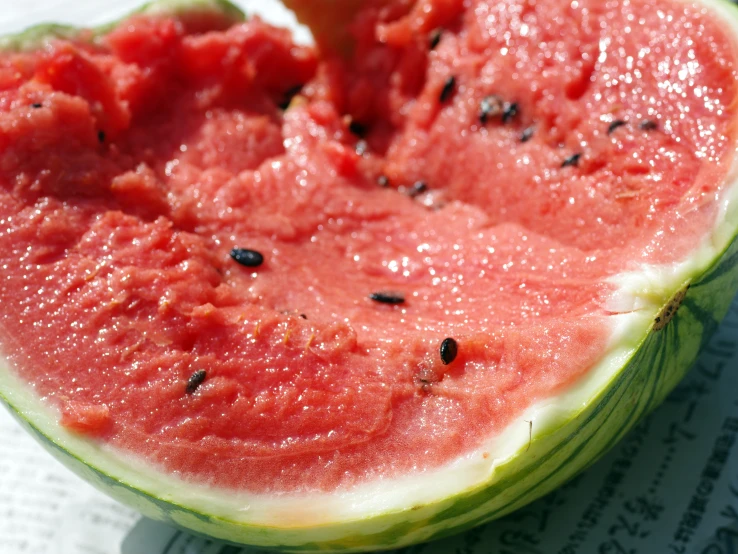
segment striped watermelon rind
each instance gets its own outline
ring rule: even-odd
[[[38,49],[44,45],[47,41],[57,39],[73,39],[78,38],[83,34],[86,39],[93,40],[97,37],[107,33],[117,25],[118,21],[114,21],[91,29],[81,29],[75,26],[51,23],[38,24],[19,33],[8,35],[0,38],[0,51],[25,51]],[[143,5],[131,14],[155,14],[195,16],[202,13],[209,13],[223,17],[224,21],[235,23],[245,19],[245,14],[239,7],[227,0],[154,0]]]
[[[630,298],[639,309],[614,317],[612,345],[598,366],[570,390],[529,409],[500,436],[478,451],[443,469],[404,479],[367,483],[355,491],[335,495],[321,494],[270,498],[211,488],[175,479],[130,456],[65,430],[58,423],[58,413],[43,405],[30,386],[20,382],[5,359],[0,359],[0,398],[19,422],[52,454],[73,471],[114,498],[148,516],[202,534],[233,542],[304,552],[354,552],[395,548],[450,535],[500,517],[555,489],[608,451],[646,414],[656,407],[683,377],[726,313],[738,287],[738,166],[735,162],[726,182],[715,227],[686,261],[666,267],[645,267],[637,274],[624,275],[615,281],[624,297]],[[243,17],[238,9],[222,0],[168,1],[149,4],[146,11],[178,14],[207,9],[237,21]],[[15,49],[36,47],[49,38],[76,36],[70,27],[43,26],[4,40],[1,47]],[[738,10],[723,0],[701,0],[704,5],[714,10],[738,38]],[[667,305],[678,308],[673,318],[660,330],[655,322]],[[494,455],[482,462],[481,449]]]

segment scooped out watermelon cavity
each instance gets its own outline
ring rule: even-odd
[[[322,50],[295,46],[289,34],[257,20],[238,21],[237,12],[221,2],[161,3],[101,32],[33,32],[8,39],[0,59],[0,257],[4,278],[0,292],[1,396],[25,425],[62,461],[117,498],[151,516],[234,542],[296,550],[392,548],[449,534],[506,514],[556,487],[606,451],[677,383],[725,312],[736,289],[736,70],[738,15],[726,2],[545,2],[427,1],[356,4],[342,17],[351,35],[316,30]],[[317,6],[293,0],[297,13],[309,21]]]

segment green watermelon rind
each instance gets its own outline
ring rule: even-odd
[[[90,29],[81,29],[75,26],[52,23],[42,23],[26,29],[21,32],[0,37],[0,51],[26,51],[39,49],[48,41],[56,39],[74,39],[80,37],[81,33],[89,33],[84,37],[91,40],[110,31],[119,21],[115,21]],[[135,14],[143,14],[188,15],[205,12],[215,13],[222,16],[227,20],[236,22],[245,20],[245,14],[239,7],[227,0],[153,0],[137,9],[126,17]]]
[[[0,359],[0,397],[20,423],[62,463],[106,493],[146,515],[195,532],[233,542],[302,552],[360,551],[396,548],[453,534],[500,517],[553,490],[598,459],[619,440],[646,414],[656,407],[683,377],[729,308],[738,286],[738,177],[735,167],[726,183],[725,208],[711,235],[687,262],[669,272],[668,286],[653,293],[658,299],[629,318],[617,346],[594,371],[606,374],[589,384],[597,393],[588,396],[586,404],[571,402],[578,409],[561,409],[552,417],[536,419],[528,442],[528,416],[520,416],[524,436],[511,456],[493,463],[488,480],[434,501],[409,502],[403,509],[378,510],[359,517],[336,515],[335,520],[300,523],[299,518],[288,519],[289,513],[267,515],[232,510],[242,498],[227,491],[212,491],[202,499],[202,487],[176,480],[102,445],[66,431],[57,424],[58,414],[43,406],[28,386],[20,383],[6,362]],[[180,13],[206,6],[238,19],[239,10],[224,1],[167,1],[150,4],[146,9],[160,13]],[[52,36],[75,37],[73,28],[49,26],[47,36],[36,26],[30,36],[16,35],[8,43],[12,49],[32,47]],[[653,330],[653,320],[659,312],[687,284],[691,285],[676,314],[663,330]],[[738,11],[724,1],[703,0],[703,4],[715,6],[738,34]],[[575,398],[584,393],[577,388],[561,395],[563,405],[568,394]],[[376,484],[377,493],[395,485],[390,481]],[[310,501],[314,513],[321,513],[320,498]],[[223,500],[224,508],[217,503],[219,495]],[[285,524],[274,523],[284,516]]]

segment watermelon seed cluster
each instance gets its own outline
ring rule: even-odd
[[[507,101],[497,94],[490,94],[480,101],[478,117],[480,124],[485,125],[494,118],[498,118],[502,124],[508,124],[520,115],[520,106],[518,102]],[[349,131],[358,138],[354,148],[357,155],[364,156],[369,153],[369,146],[365,138],[368,132],[367,125],[348,117],[347,126]],[[249,267],[255,267],[263,263],[263,256],[256,251],[239,248],[234,248],[231,253],[232,258],[240,264]],[[458,356],[458,343],[453,337],[447,337],[441,343],[438,351],[442,365],[450,365]],[[369,299],[380,304],[395,305],[404,304],[405,298],[403,294],[389,291],[377,291],[369,295]],[[446,104],[457,90],[457,77],[451,74],[444,82],[439,94],[440,104]],[[427,192],[428,184],[420,179],[411,186],[399,186],[398,191],[413,198]],[[578,167],[583,152],[575,152],[564,159],[561,164],[561,168]],[[188,394],[195,390],[205,377],[204,371],[200,370],[191,377],[187,387]],[[443,30],[439,27],[429,34],[428,42],[430,50],[434,50],[440,42]],[[519,141],[525,143],[532,139],[536,129],[534,124],[522,130]],[[618,129],[629,124],[626,120],[618,119],[611,122],[606,129],[609,136]],[[285,102],[282,108],[286,109],[293,97],[301,91],[302,84],[285,92]],[[649,131],[657,129],[657,124],[651,120],[642,120],[639,125],[639,129]],[[383,188],[390,187],[389,177],[381,174],[376,181],[377,185]],[[427,390],[432,382],[422,377],[423,390]],[[300,318],[307,319],[306,314],[299,314]],[[657,325],[661,322],[657,319]]]
[[[520,106],[518,102],[506,101],[498,94],[489,94],[482,99],[479,106],[478,118],[480,125],[485,125],[495,117],[503,124],[507,124],[520,115]],[[348,116],[346,123],[349,131],[358,138],[354,148],[357,155],[364,156],[369,153],[369,146],[365,138],[368,132],[368,126]],[[235,247],[231,252],[231,257],[239,264],[248,267],[256,267],[262,264],[264,260],[262,254],[253,250]],[[441,342],[438,352],[443,365],[450,365],[458,356],[458,343],[454,338],[448,337]],[[377,291],[369,295],[369,299],[379,304],[396,305],[404,304],[405,298],[403,294],[389,291]],[[457,90],[457,77],[451,74],[444,82],[439,95],[439,103],[446,104]],[[420,179],[411,186],[399,186],[398,191],[413,198],[427,192],[428,184]],[[187,393],[192,394],[206,378],[205,370],[199,370],[192,375],[187,384]],[[297,85],[285,92],[284,100],[280,107],[286,110],[293,98],[302,91],[303,85]],[[564,159],[561,164],[561,168],[578,167],[583,152],[576,152]],[[428,40],[430,50],[434,50],[440,42],[443,30],[439,27],[430,33]],[[609,136],[618,129],[629,124],[626,120],[618,119],[611,122],[606,129]],[[525,143],[532,139],[536,129],[534,124],[523,130],[520,135],[520,142]],[[651,120],[642,120],[638,126],[640,130],[649,131],[659,128],[657,123]],[[389,177],[381,174],[376,181],[377,185],[383,188],[390,187]],[[423,390],[427,390],[432,382],[422,377]],[[659,319],[668,319],[671,314],[666,314],[666,318],[656,318],[656,327],[663,322]],[[104,133],[100,131],[100,141],[104,141]],[[300,318],[307,319],[306,314],[299,314]],[[41,107],[39,103],[33,107]]]

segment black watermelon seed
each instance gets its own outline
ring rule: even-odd
[[[529,141],[534,136],[535,128],[533,126],[526,128],[522,133],[520,139],[520,141],[524,143]]]
[[[247,267],[258,267],[263,263],[264,259],[262,254],[254,250],[242,248],[235,248],[231,250],[230,255],[232,259],[241,265]]]
[[[439,98],[440,102],[444,103],[449,100],[454,92],[456,85],[456,80],[455,76],[449,76],[446,80],[441,91]]]
[[[447,365],[453,362],[457,356],[458,352],[458,346],[456,340],[452,338],[447,338],[442,341],[440,348],[440,354],[441,360],[444,365]]]
[[[440,42],[443,30],[440,28],[436,28],[430,33],[429,40],[429,46],[430,50],[434,50]]]
[[[299,84],[301,85],[296,85],[290,88],[285,92],[282,100],[279,104],[279,108],[283,110],[287,110],[294,97],[302,91],[303,85]]]
[[[626,126],[627,122],[623,120],[616,120],[612,122],[611,122],[608,127],[607,132],[608,135],[612,133],[617,129],[622,126]]]
[[[507,123],[511,120],[518,115],[520,110],[519,105],[516,101],[512,103],[506,103],[504,107],[502,118],[502,123]]]
[[[306,315],[307,314],[302,313],[298,315],[300,316],[299,317],[305,320],[307,320],[308,319]]]
[[[484,125],[490,117],[495,117],[503,112],[504,106],[503,100],[497,95],[491,95],[484,98],[480,103],[479,118],[480,123]]]
[[[389,186],[389,179],[386,175],[382,175],[377,178],[377,183],[380,187],[385,188]]]
[[[639,127],[642,130],[650,131],[651,130],[655,130],[658,128],[658,124],[655,121],[651,120],[644,120],[640,122]]]
[[[102,143],[105,141],[106,136],[104,131],[100,130],[97,135],[98,139],[99,142]]]
[[[360,140],[356,143],[355,148],[356,155],[363,156],[368,152],[368,145],[366,141],[364,140]]]
[[[577,167],[579,163],[582,153],[575,153],[568,157],[563,161],[561,166],[562,168],[567,167]]]
[[[186,394],[193,394],[204,381],[207,375],[205,370],[200,369],[196,371],[192,374],[188,380],[186,388]]]
[[[42,107],[42,104],[40,103],[34,103],[30,105],[33,107],[31,108],[37,109]]]
[[[408,191],[408,195],[411,197],[415,197],[427,191],[428,187],[427,183],[421,180],[414,183],[412,187]]]
[[[372,300],[379,303],[395,305],[404,303],[405,301],[404,295],[395,292],[383,291],[373,293],[368,297]]]
[[[353,119],[348,126],[350,132],[357,136],[362,137],[366,135],[367,131],[367,127],[363,124]]]

